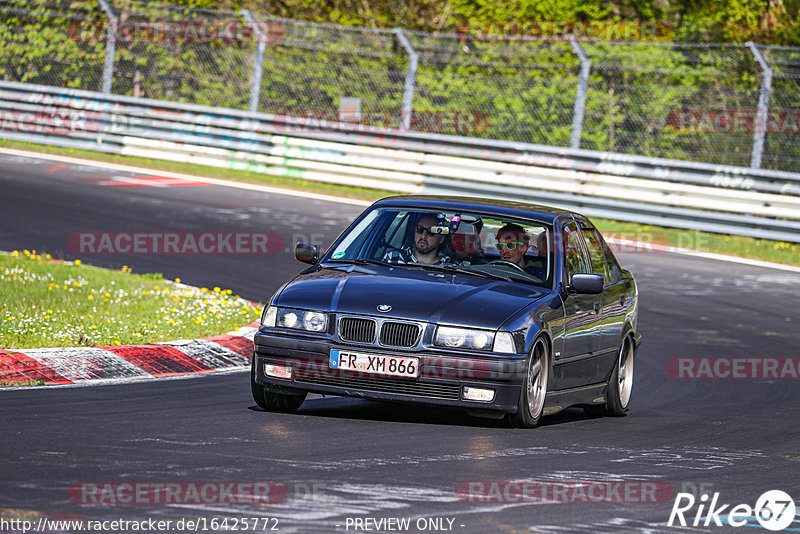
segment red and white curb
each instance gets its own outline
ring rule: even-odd
[[[254,348],[253,339],[259,325],[258,321],[234,331],[205,338],[137,345],[4,350],[0,350],[0,381],[12,382],[43,382],[47,385],[72,385],[172,377],[239,370],[249,367]]]

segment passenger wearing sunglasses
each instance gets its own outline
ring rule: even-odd
[[[426,214],[421,217],[413,228],[413,245],[399,250],[390,250],[384,256],[383,261],[390,263],[419,263],[441,265],[453,263],[451,258],[440,249],[445,239],[445,235],[431,232],[432,227],[438,225],[438,220],[434,215]]]
[[[541,278],[544,276],[543,270],[539,265],[526,261],[525,254],[528,250],[529,246],[529,237],[522,226],[512,223],[508,223],[497,231],[496,238],[496,247],[500,255],[500,259],[513,263],[517,265],[528,273]]]

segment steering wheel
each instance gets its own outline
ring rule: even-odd
[[[496,265],[502,265],[509,266],[515,268],[521,272],[525,274],[528,274],[524,269],[517,264],[514,263],[507,260],[503,260],[499,259],[497,260],[493,260],[489,262],[489,264]]]

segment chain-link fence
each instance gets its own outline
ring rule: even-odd
[[[404,81],[408,60],[401,48],[396,35],[391,30],[365,29],[281,19],[269,19],[256,16],[257,25],[267,37],[263,63],[263,77],[259,95],[259,111],[307,118],[322,121],[339,121],[341,111],[347,108],[345,119],[384,128],[399,128]],[[348,101],[357,102],[356,107],[345,108]]]
[[[0,76],[5,80],[92,90],[100,90],[102,83],[105,47],[104,42],[94,42],[75,38],[76,32],[84,24],[90,26],[105,24],[106,18],[95,0],[70,2],[46,1],[27,2],[23,1],[0,2]]]
[[[763,168],[800,172],[800,111],[800,52],[800,48],[775,47],[763,47],[765,56],[774,72],[770,102],[770,106],[775,120],[767,124],[763,164]]]
[[[112,89],[114,93],[157,99],[231,108],[247,109],[249,90],[253,71],[256,40],[242,16],[233,12],[216,11],[116,0],[108,3],[117,21]]]
[[[122,0],[0,0],[0,77],[5,80],[104,91],[128,95],[303,117],[316,120],[357,122],[366,128],[408,128],[418,131],[469,136],[800,172],[800,48],[736,44],[696,44],[653,42],[620,42],[542,38],[488,38],[467,33],[435,34],[349,27],[266,17],[245,12],[223,12]]]

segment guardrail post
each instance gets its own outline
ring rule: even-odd
[[[108,20],[107,39],[106,43],[104,64],[102,84],[102,93],[107,94],[111,93],[113,74],[116,40],[116,36],[118,25],[118,20],[108,3],[104,0],[98,0],[99,5],[105,14]]]
[[[762,70],[762,81],[760,90],[756,120],[754,127],[754,136],[750,167],[758,170],[761,166],[768,120],[769,97],[771,90],[773,71],[768,62],[756,44],[748,40],[747,45],[756,60],[759,64]]]
[[[409,130],[411,123],[411,115],[413,111],[413,96],[415,88],[416,75],[418,66],[418,56],[413,46],[401,28],[396,28],[392,30],[408,56],[408,65],[405,78],[401,111],[401,115],[400,130]]]
[[[574,108],[570,147],[574,149],[579,149],[583,126],[591,63],[583,48],[573,34],[568,37],[573,52],[578,56],[581,66]]]
[[[253,29],[254,33],[257,38],[257,43],[254,60],[254,64],[248,110],[251,112],[257,112],[258,108],[263,72],[263,62],[267,37],[254,19],[250,11],[242,8],[239,12]]]

